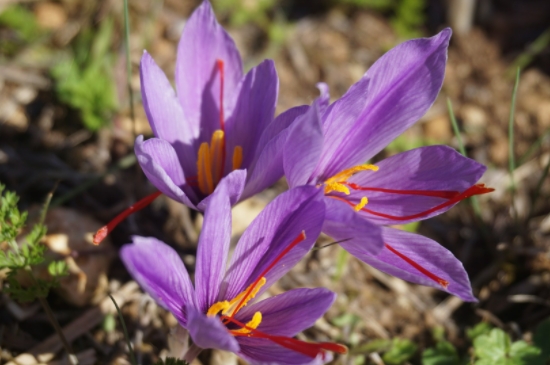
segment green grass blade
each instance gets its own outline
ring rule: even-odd
[[[126,58],[127,80],[127,85],[129,97],[131,118],[133,123],[134,139],[137,135],[136,128],[133,91],[131,85],[132,71],[131,67],[130,50],[130,46],[129,42],[130,34],[129,13],[128,6],[128,0],[124,0],[124,32],[125,30],[124,38]]]
[[[108,294],[113,303],[114,304],[121,322],[122,327],[125,339],[127,343],[128,348],[130,357],[130,361],[132,365],[137,365],[136,359],[135,356],[127,330],[121,311],[115,300],[111,294]]]
[[[515,84],[513,90],[512,97],[509,120],[508,128],[509,148],[509,172],[511,183],[510,187],[512,196],[512,210],[513,210],[515,219],[517,220],[517,211],[515,207],[514,201],[516,189],[514,178],[514,171],[516,167],[515,161],[514,150],[514,119],[516,106],[517,96],[517,92],[519,84],[520,74],[520,69],[518,68],[516,73],[516,77]]]
[[[462,140],[457,121],[454,112],[450,98],[447,98],[447,105],[450,118],[453,130],[457,139],[459,150],[463,156],[467,157],[465,147]],[[469,200],[475,213],[477,217],[481,219],[481,208],[477,197],[473,196],[467,200]]]

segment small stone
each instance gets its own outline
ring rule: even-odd
[[[438,142],[446,142],[450,140],[452,136],[451,125],[448,115],[440,115],[427,121],[423,124],[424,128],[424,132],[427,139]]]
[[[25,105],[29,103],[34,100],[37,94],[37,93],[36,89],[26,86],[20,86],[13,91],[13,98],[19,103]]]
[[[486,127],[488,120],[487,116],[483,109],[476,105],[470,104],[466,104],[460,109],[460,113],[462,117],[466,130],[478,131]]]

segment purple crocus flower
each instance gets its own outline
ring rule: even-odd
[[[145,141],[141,135],[136,140],[135,151],[139,163],[148,179],[165,195],[190,207],[202,211],[206,205],[205,200],[223,179],[229,179],[228,191],[232,205],[266,188],[283,176],[282,158],[285,130],[301,109],[292,109],[274,119],[278,90],[278,78],[273,60],[266,60],[243,75],[241,58],[234,42],[217,21],[209,2],[205,0],[193,13],[187,21],[178,46],[175,73],[175,83],[177,95],[163,72],[147,52],[143,55],[140,66],[141,85],[143,104],[155,137]],[[243,176],[232,174],[234,170],[243,169],[248,172]]]
[[[428,218],[446,211],[464,198],[493,191],[481,185],[475,185],[485,171],[485,166],[463,156],[447,146],[431,146],[419,148],[390,157],[374,165],[365,163],[379,152],[390,142],[419,119],[434,102],[443,81],[451,30],[447,28],[434,37],[410,40],[392,49],[376,62],[357,83],[353,85],[343,97],[329,105],[328,87],[320,83],[321,96],[293,124],[284,153],[284,171],[290,186],[311,185],[324,189],[327,212],[323,232],[339,240],[347,240],[340,245],[361,260],[382,271],[412,282],[443,289],[467,301],[475,301],[467,274],[462,265],[449,251],[431,239],[385,226],[406,223]]]
[[[172,312],[182,326],[187,329],[194,344],[186,359],[190,360],[203,348],[214,348],[234,352],[252,363],[303,364],[322,364],[331,357],[326,351],[346,352],[346,347],[333,343],[310,343],[291,338],[311,325],[328,310],[335,298],[335,293],[323,288],[311,289],[295,289],[258,302],[253,302],[291,268],[311,249],[322,228],[325,212],[322,194],[319,189],[305,186],[290,190],[280,195],[266,207],[242,235],[226,269],[231,233],[231,209],[227,183],[224,179],[216,188],[205,211],[204,222],[198,245],[194,288],[179,255],[169,246],[153,238],[133,237],[133,244],[125,245],[121,250],[121,257],[130,273],[151,296],[163,307]]]

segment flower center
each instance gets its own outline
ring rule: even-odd
[[[217,315],[221,312],[221,316],[231,318],[251,300],[254,298],[261,288],[265,285],[266,281],[265,277],[261,277],[260,279],[254,282],[242,292],[230,301],[222,301],[214,303],[207,311],[207,316],[213,317]],[[262,321],[262,315],[259,311],[254,313],[252,319],[239,329],[230,330],[230,333],[234,335],[243,334],[249,334],[251,329],[256,329]],[[224,321],[224,325],[228,323],[228,321]]]
[[[363,164],[346,169],[336,174],[325,181],[325,196],[332,192],[338,192],[342,193],[346,195],[350,195],[350,192],[347,180],[359,172],[364,171],[378,171],[378,166],[370,164]],[[365,196],[363,196],[358,203],[354,205],[354,210],[357,211],[361,210],[368,202],[368,198]]]
[[[225,130],[224,107],[224,61],[218,59],[216,63],[220,80],[219,109],[219,119],[220,129],[216,130],[212,135],[210,145],[207,141],[200,144],[197,161],[198,183],[198,187],[203,194],[208,195],[212,193],[217,185],[224,175],[225,169],[226,151]],[[242,163],[243,153],[241,146],[236,146],[233,151],[232,162],[232,171],[240,168]]]

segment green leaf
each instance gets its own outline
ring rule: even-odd
[[[460,360],[456,350],[452,344],[446,341],[439,341],[434,348],[430,348],[426,350],[422,353],[422,365],[460,365]]]
[[[488,334],[478,336],[474,341],[474,348],[475,354],[478,359],[475,363],[477,365],[487,365],[491,364],[498,365],[528,365],[532,364],[532,360],[541,352],[537,347],[529,345],[524,341],[519,341],[512,343],[509,336],[501,329],[495,328]]]
[[[467,329],[466,333],[468,338],[471,340],[476,340],[474,339],[481,335],[487,334],[491,331],[492,327],[491,325],[485,322],[482,322],[478,324],[473,328],[469,329]]]
[[[540,323],[535,332],[533,339],[534,344],[542,351],[532,362],[533,365],[547,365],[550,361],[550,318],[548,318],[541,323]]]
[[[386,364],[391,365],[398,365],[403,363],[412,357],[417,350],[417,346],[413,343],[406,339],[402,339],[397,338],[393,339],[391,348],[383,355],[383,360]]]

